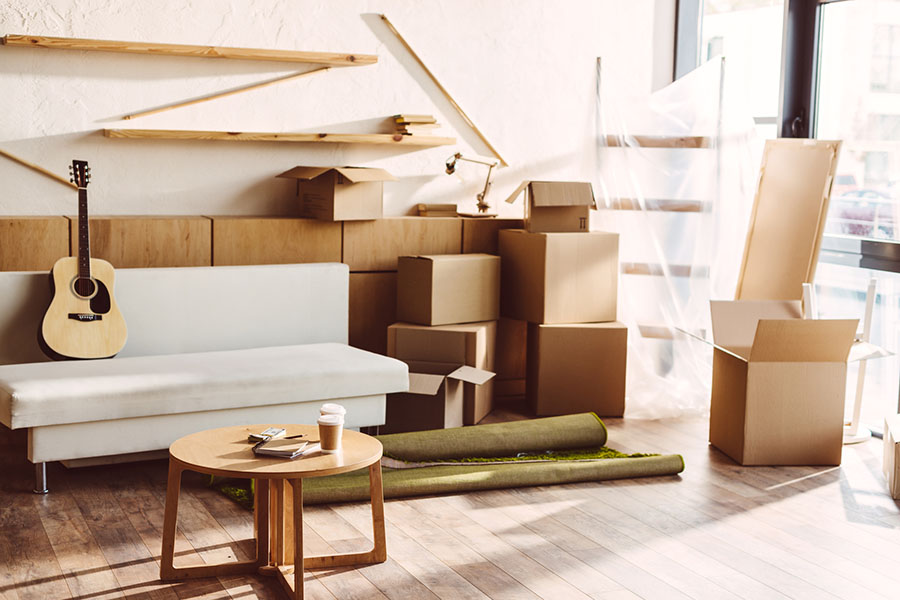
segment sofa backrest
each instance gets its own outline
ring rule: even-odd
[[[120,357],[238,349],[326,342],[348,343],[348,265],[335,263],[254,266],[117,269],[114,295],[126,320],[128,339]],[[0,364],[47,361],[36,340],[39,327],[51,299],[49,272],[0,272]]]

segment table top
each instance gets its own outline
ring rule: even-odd
[[[342,430],[342,450],[336,454],[313,453],[307,456],[293,459],[256,456],[252,450],[254,444],[248,441],[249,434],[261,432],[269,427],[285,428],[287,436],[303,434],[312,442],[319,442],[318,425],[268,424],[227,427],[199,432],[178,439],[169,447],[170,460],[176,460],[187,468],[202,473],[243,478],[266,479],[293,479],[331,475],[357,470],[377,462],[382,457],[382,445],[376,438],[351,430]]]

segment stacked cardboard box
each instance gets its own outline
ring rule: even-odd
[[[492,408],[492,384],[499,304],[500,258],[487,254],[402,256],[398,260],[397,287],[397,315],[401,322],[388,326],[388,355],[406,361],[410,369],[410,389],[409,393],[388,395],[386,424],[381,431],[389,433],[461,426],[479,422]]]
[[[590,184],[566,182],[524,182],[510,200],[526,191],[526,230],[504,230],[499,233],[499,250],[502,261],[501,312],[504,317],[528,322],[526,394],[537,415],[553,415],[592,411],[602,416],[622,416],[624,412],[627,328],[617,320],[618,234],[588,231],[586,223],[594,202]]]

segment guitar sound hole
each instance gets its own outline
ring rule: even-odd
[[[74,289],[79,296],[85,297],[89,297],[95,293],[96,285],[90,278],[78,278],[74,284]]]

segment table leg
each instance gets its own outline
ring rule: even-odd
[[[235,574],[253,573],[268,562],[268,495],[269,487],[266,481],[257,481],[257,495],[254,508],[254,519],[257,557],[251,561],[233,562],[209,565],[175,568],[174,563],[174,551],[177,526],[177,516],[182,474],[185,469],[170,459],[169,467],[163,529],[163,535],[160,565],[160,579],[164,581],[193,578],[211,577]]]
[[[292,552],[293,564],[286,563],[273,566],[281,584],[289,596],[295,600],[302,600],[304,596],[303,526],[302,489],[302,479],[285,481],[282,487],[290,489],[290,502],[284,505],[285,513],[289,513],[290,517],[286,514],[284,520],[292,520],[292,527],[291,534],[285,534],[284,541],[284,547],[292,546]]]
[[[175,577],[174,559],[174,551],[177,519],[178,503],[180,492],[182,470],[171,460],[169,464],[164,517],[162,546],[160,566],[160,578],[164,581]]]
[[[373,548],[365,552],[306,557],[303,562],[305,569],[311,569],[373,564],[385,562],[387,558],[385,528],[382,479],[382,475],[380,461],[369,466],[370,494],[373,522]]]
[[[302,481],[302,479],[290,480],[290,487],[292,488],[293,504],[293,516],[294,576],[295,599],[302,600],[304,596],[304,572],[303,529]]]

